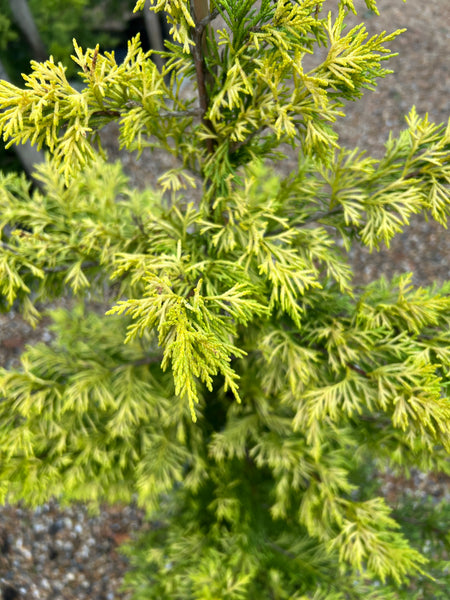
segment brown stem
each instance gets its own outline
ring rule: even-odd
[[[211,20],[209,10],[209,4],[208,0],[193,0],[193,6],[194,18],[196,25],[193,31],[194,44],[193,55],[195,67],[200,107],[202,114],[202,121],[209,130],[213,132],[213,127],[211,121],[205,117],[209,104],[209,98],[206,86],[206,68],[204,56],[206,48],[205,41],[205,32],[207,24]],[[214,151],[214,141],[207,138],[206,143],[208,153],[212,154]]]
[[[359,374],[367,378],[368,378],[368,373],[363,369],[357,365],[349,363],[350,364],[347,364],[348,367]]]
[[[204,30],[211,21],[212,21],[220,14],[218,9],[216,8],[199,22],[197,26],[197,28]]]
[[[57,265],[59,266],[51,267],[43,267],[43,271],[46,273],[56,273],[63,272],[69,269],[71,265]],[[81,267],[82,269],[86,269],[100,265],[99,264],[99,263],[95,261],[86,261],[82,263]]]
[[[209,13],[209,0],[193,0],[193,7],[195,19],[197,24],[205,18]]]
[[[95,117],[97,116],[102,117],[102,116],[115,118],[119,118],[122,114],[118,111],[110,109],[105,109],[101,110],[95,111],[91,115]]]
[[[421,174],[421,170],[419,169],[416,170],[406,175],[404,178],[406,180],[413,178],[416,178],[420,176]]]
[[[317,213],[307,218],[301,223],[294,225],[295,228],[300,229],[309,223],[318,222],[322,219],[328,217],[338,214],[342,213],[342,208],[343,207],[339,206],[329,211],[322,213]],[[265,237],[272,236],[276,236],[286,231],[286,228],[279,228],[279,229],[268,231]]]
[[[158,116],[161,117],[178,117],[201,116],[201,112],[195,108],[190,110],[181,110],[179,111],[175,110],[159,111]],[[92,116],[104,116],[108,117],[119,118],[122,113],[116,110],[108,109],[92,112]],[[133,107],[137,106],[142,107],[142,103],[134,102]],[[125,105],[128,109],[132,107],[130,101]]]
[[[271,541],[266,541],[267,545],[277,552],[291,559],[295,559],[298,557],[293,553],[289,551],[288,551],[281,547],[277,544]]]

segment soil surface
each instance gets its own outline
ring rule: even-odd
[[[63,508],[53,501],[33,511],[17,505],[0,507],[0,600],[31,599],[54,600],[125,600],[131,596],[119,588],[128,563],[118,551],[118,546],[145,527],[143,514],[133,506],[105,507],[98,516],[90,516],[82,505]],[[400,55],[389,63],[396,73],[381,81],[376,91],[366,93],[363,99],[347,107],[347,116],[339,125],[341,143],[349,147],[358,146],[379,157],[390,130],[395,136],[405,125],[404,116],[414,104],[419,114],[428,113],[431,121],[446,122],[449,115],[450,84],[448,52],[450,41],[450,16],[448,0],[410,0],[405,4],[400,0],[378,0],[381,17],[374,16],[365,9],[364,2],[358,1],[359,15],[366,23],[370,34],[406,27],[407,31],[389,46]],[[395,272],[414,271],[414,282],[420,285],[450,278],[450,236],[445,229],[420,217],[413,220],[409,228],[393,240],[389,254],[385,250],[372,254],[358,248],[351,258],[358,277],[365,282],[383,273],[390,276]],[[34,331],[13,312],[0,317],[0,366],[14,366],[25,344],[50,340],[44,324]],[[432,494],[434,498],[450,500],[448,477],[425,478],[417,472],[408,483],[389,476],[385,479],[384,494],[393,502],[405,484],[415,494]],[[133,185],[155,184],[158,175],[171,161],[165,156],[149,156],[145,153],[140,160],[121,155]],[[121,156],[111,138],[107,142],[111,157]]]

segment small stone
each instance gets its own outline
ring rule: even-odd
[[[33,560],[32,559],[32,553],[27,548],[23,547],[21,549],[21,553],[24,558],[29,561]]]
[[[41,581],[41,585],[43,589],[50,590],[51,588],[50,584],[48,580],[49,579],[44,578]]]
[[[83,545],[78,551],[77,553],[77,557],[81,559],[86,559],[89,557],[90,553],[89,547],[87,545]]]
[[[58,519],[51,524],[48,529],[48,533],[52,536],[55,536],[64,526],[64,520],[62,519]]]
[[[47,529],[45,525],[44,524],[40,522],[37,522],[33,524],[33,531],[38,534],[39,534],[43,532]]]

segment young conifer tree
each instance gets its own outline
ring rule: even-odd
[[[0,308],[20,307],[26,318],[35,323],[45,302],[69,293],[78,300],[72,310],[53,310],[53,341],[26,349],[19,369],[0,371],[0,500],[42,503],[53,495],[66,501],[127,502],[135,498],[155,522],[141,549],[132,551],[137,569],[130,577],[138,598],[184,600],[301,600],[388,599],[421,597],[408,586],[411,576],[422,582],[427,559],[410,546],[386,503],[366,481],[369,467],[449,472],[450,284],[416,289],[409,274],[359,287],[354,284],[346,253],[353,244],[377,250],[408,224],[411,214],[422,213],[445,226],[450,208],[450,126],[437,126],[412,111],[399,138],[389,138],[381,160],[341,147],[334,126],[348,100],[356,100],[388,72],[382,63],[392,55],[386,47],[399,32],[369,36],[363,25],[345,29],[346,13],[354,10],[353,1],[289,0],[152,0],[152,11],[166,10],[173,32],[162,72],[134,38],[122,65],[111,54],[73,45],[84,86],[79,92],[68,83],[62,64],[34,63],[22,89],[4,81],[0,85],[0,128],[7,145],[30,140],[52,156],[37,172],[43,189],[31,192],[24,178],[9,175],[0,181]],[[161,175],[159,189],[132,190],[119,164],[109,164],[98,155],[98,130],[111,120],[118,121],[121,145],[131,151],[153,145],[176,156],[178,166]],[[298,167],[286,178],[268,165],[283,157],[279,145],[289,143],[298,156]],[[89,309],[89,299],[99,299],[106,287],[107,313]],[[327,50],[309,69],[307,59],[319,46]],[[186,98],[185,80],[194,86],[193,96]],[[375,0],[366,0],[367,7],[377,13]]]

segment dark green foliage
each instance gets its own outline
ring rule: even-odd
[[[106,31],[100,27],[106,16],[110,19],[120,22],[124,15],[133,8],[134,4],[133,0],[105,0],[101,2],[88,2],[88,0],[27,0],[37,28],[49,55],[53,56],[56,62],[63,61],[67,69],[67,76],[76,77],[76,69],[69,59],[73,49],[72,37],[76,36],[80,44],[92,45],[94,41],[105,47],[114,47],[119,39],[118,33],[113,31]],[[8,74],[15,81],[19,81],[20,73],[28,69],[29,60],[33,58],[31,51],[12,18],[8,0],[0,0],[0,58],[8,68]]]

